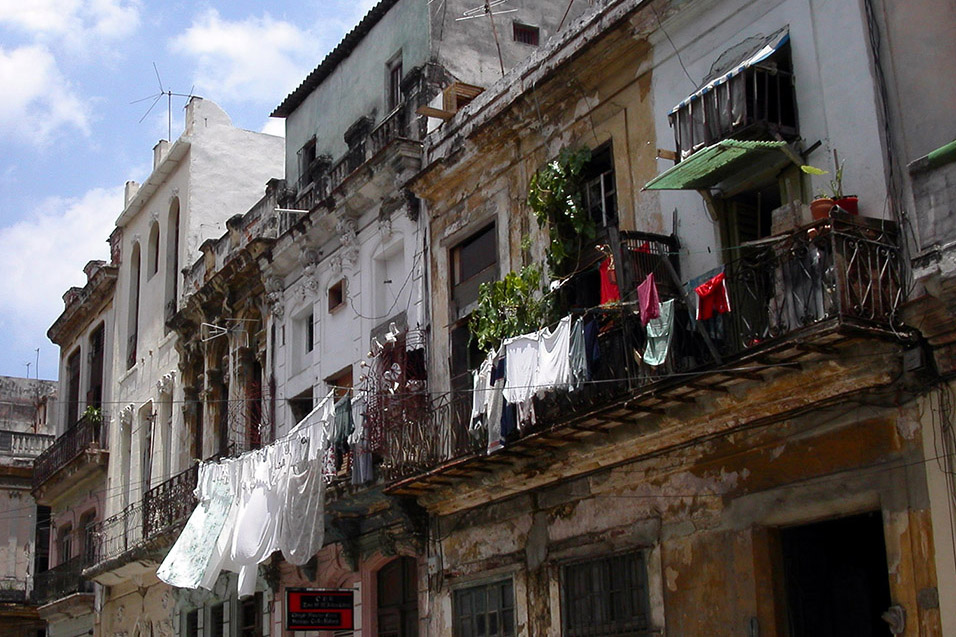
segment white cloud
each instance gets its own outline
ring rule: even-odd
[[[81,286],[86,283],[82,268],[91,259],[109,260],[107,240],[122,206],[123,188],[93,189],[78,198],[69,199],[57,197],[45,199],[27,218],[9,226],[0,228],[0,243],[6,247],[0,253],[0,270],[5,273],[0,279],[0,296],[4,301],[0,308],[0,321],[18,336],[31,342],[42,342],[47,328],[63,309],[62,294],[71,286]]]
[[[140,19],[139,0],[31,0],[27,2],[15,0],[0,0],[0,23],[27,32],[40,39],[47,39],[72,46],[84,48],[90,45],[100,45],[104,39],[115,40],[129,36],[137,29]]]
[[[318,45],[315,39],[292,23],[275,20],[268,15],[235,21],[223,20],[215,9],[210,9],[199,16],[185,32],[172,40],[169,46],[173,51],[195,59],[197,63],[195,82],[197,93],[208,95],[218,100],[256,101],[276,103],[301,81],[314,64],[318,54]]]
[[[261,128],[260,132],[267,134],[281,137],[285,137],[285,120],[281,118],[272,118],[270,117]]]
[[[61,72],[53,55],[44,46],[34,45],[8,50],[0,47],[0,86],[4,86],[4,95],[0,102],[0,137],[7,137],[42,144],[49,142],[54,132],[67,128],[77,129],[85,134],[89,133],[89,108],[72,90],[69,83]]]

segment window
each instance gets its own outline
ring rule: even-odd
[[[211,637],[224,637],[224,621],[225,617],[224,608],[224,603],[220,603],[210,608],[209,619],[209,626],[208,635]]]
[[[80,350],[78,347],[69,357],[67,361],[67,375],[68,381],[66,401],[66,421],[65,425],[66,429],[74,427],[77,423],[79,415],[80,368]]]
[[[244,599],[239,602],[239,628],[238,633],[239,637],[261,637],[262,633],[262,594],[258,592],[252,596]]]
[[[305,339],[304,348],[306,352],[312,352],[314,348],[314,313],[310,312],[306,319],[305,326]]]
[[[331,286],[328,290],[328,307],[329,313],[344,305],[345,299],[345,279],[342,279]]]
[[[177,308],[179,265],[179,227],[180,207],[178,198],[174,198],[170,205],[167,222],[166,247],[165,294],[165,318],[167,322],[173,315]]]
[[[377,574],[378,608],[378,636],[383,637],[410,637],[418,634],[417,589],[417,565],[414,558],[401,557],[384,566]]]
[[[65,525],[59,532],[57,541],[58,561],[59,564],[65,564],[72,556],[72,525]]]
[[[199,637],[199,613],[198,608],[184,613],[182,620],[181,636],[185,637]]]
[[[92,510],[84,513],[80,520],[79,531],[81,535],[79,538],[81,543],[80,554],[85,565],[92,565],[95,561],[95,551],[96,545],[94,532],[96,511]]]
[[[538,27],[517,23],[513,23],[513,35],[515,41],[523,44],[537,46],[539,43],[539,29]]]
[[[294,397],[288,400],[289,405],[294,423],[300,422],[313,408],[313,391],[311,387]]]
[[[92,333],[89,340],[89,375],[86,402],[87,406],[101,408],[104,379],[105,327],[101,323]]]
[[[396,108],[401,102],[402,60],[401,51],[386,65],[386,110],[390,111]]]
[[[134,243],[131,253],[129,276],[129,291],[127,312],[127,334],[126,366],[129,370],[136,364],[137,350],[138,317],[140,288],[140,244]]]
[[[590,161],[584,170],[585,205],[595,223],[600,227],[607,227],[617,224],[617,207],[615,181],[612,150],[610,144],[595,150]]]
[[[451,263],[452,299],[459,310],[463,310],[478,299],[478,288],[481,283],[495,280],[497,276],[497,257],[495,225],[491,224],[451,249],[450,256]]]
[[[325,381],[329,388],[335,390],[335,399],[337,400],[347,394],[353,385],[352,366],[348,367],[334,375],[327,378]]]
[[[310,171],[312,164],[316,157],[316,142],[315,137],[310,138],[299,151],[299,168],[301,184],[299,188],[303,188],[312,182]]]
[[[563,576],[563,614],[564,634],[570,637],[582,635],[605,635],[632,634],[649,628],[647,579],[644,552],[637,551],[624,554],[612,555],[565,566]]]
[[[160,250],[159,237],[159,226],[158,222],[154,222],[151,226],[148,239],[147,262],[147,278],[150,278],[157,273],[159,265],[159,254]]]
[[[454,591],[453,609],[454,633],[456,637],[496,637],[514,635],[514,601],[513,582],[509,579],[501,581]]]

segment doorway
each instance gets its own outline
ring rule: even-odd
[[[891,634],[881,615],[891,605],[882,518],[880,511],[784,529],[780,535],[783,554],[789,630],[790,637],[834,637],[850,635],[857,637],[883,637]]]

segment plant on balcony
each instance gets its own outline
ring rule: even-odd
[[[482,351],[490,351],[497,348],[504,339],[537,330],[545,324],[550,311],[549,297],[543,294],[541,288],[541,269],[534,265],[527,265],[517,271],[509,272],[502,280],[483,283],[480,287],[477,305],[471,316],[469,326],[473,337]]]
[[[586,148],[564,148],[557,157],[532,175],[527,201],[536,216],[540,227],[548,226],[550,242],[547,258],[550,270],[556,276],[567,275],[566,260],[577,255],[585,243],[595,238],[596,226],[584,205],[583,196],[583,170],[591,158],[590,150]]]
[[[101,408],[90,405],[84,410],[83,416],[87,421],[93,424],[100,424],[102,421],[102,412]]]
[[[814,199],[811,203],[811,209],[814,219],[819,219],[827,217],[831,209],[836,206],[851,214],[858,214],[858,197],[854,195],[845,195],[843,191],[843,181],[845,161],[839,161],[837,149],[833,149],[834,165],[834,177],[828,183],[828,189],[822,189],[816,192]],[[828,171],[809,165],[802,165],[801,169],[804,173],[812,175],[827,175]]]

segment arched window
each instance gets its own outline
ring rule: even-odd
[[[179,244],[180,204],[178,198],[174,198],[171,203],[167,221],[166,246],[165,292],[164,296],[165,306],[165,316],[167,320],[175,313],[178,293],[179,259]]]
[[[160,231],[158,222],[153,222],[150,229],[148,241],[147,266],[147,277],[149,278],[157,273],[159,266],[160,245],[159,240]]]
[[[140,288],[140,245],[136,242],[131,250],[129,277],[129,287],[127,333],[127,345],[126,354],[127,370],[135,366],[137,355],[138,319]]]

